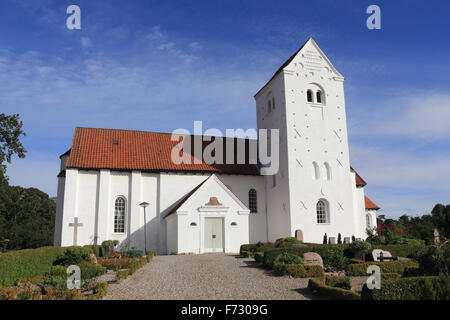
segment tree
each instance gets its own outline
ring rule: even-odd
[[[33,188],[11,187],[4,182],[0,184],[0,240],[8,239],[8,249],[13,249],[36,248],[53,244],[54,225],[56,206],[55,202],[49,198],[47,194],[37,189]]]
[[[327,244],[328,242],[327,238],[327,234],[325,232],[323,239],[323,244]]]
[[[25,157],[26,150],[20,141],[20,137],[26,135],[22,128],[23,124],[19,119],[19,114],[7,115],[1,112],[0,117],[0,175],[2,179],[6,177],[6,163],[11,163],[12,155],[17,155],[20,159]]]
[[[341,234],[339,232],[338,234],[337,243],[340,244],[342,244]]]

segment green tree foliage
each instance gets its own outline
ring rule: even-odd
[[[6,178],[5,171],[6,173],[6,163],[11,163],[12,156],[16,155],[20,158],[24,158],[26,151],[24,147],[20,141],[20,137],[26,135],[22,129],[23,123],[19,119],[19,114],[7,115],[3,114],[5,113],[0,113],[0,176],[2,180]]]
[[[5,180],[0,183],[0,239],[4,240],[8,238],[7,249],[15,249],[36,248],[53,244],[54,224],[56,206],[55,202],[49,198],[47,194],[35,188],[24,188],[16,186],[9,186]]]

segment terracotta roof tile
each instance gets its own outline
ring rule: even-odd
[[[194,164],[194,156],[191,155],[191,164],[175,164],[171,159],[171,152],[178,141],[171,141],[171,134],[164,133],[110,129],[97,129],[76,127],[71,150],[66,163],[66,168],[95,169],[134,170],[153,171],[184,171],[207,172],[252,175],[259,175],[258,167],[254,164],[250,164],[247,156],[245,164],[214,164],[210,165],[203,162],[199,164]],[[256,143],[256,140],[245,139],[246,149],[250,143]],[[203,142],[203,149],[211,142]],[[240,139],[234,138],[235,142]]]
[[[360,187],[364,187],[367,184],[359,175],[352,167],[350,167],[350,171],[355,173],[356,177],[356,186]]]
[[[366,196],[365,197],[365,208],[371,210],[378,210],[381,208],[379,207]]]

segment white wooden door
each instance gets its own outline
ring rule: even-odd
[[[223,218],[205,218],[205,237],[204,241],[205,245],[205,251],[210,252],[223,252]]]

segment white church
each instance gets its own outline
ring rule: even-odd
[[[335,241],[340,233],[343,240],[366,237],[366,228],[375,228],[377,207],[364,193],[365,182],[350,165],[344,92],[344,78],[311,38],[280,67],[266,84],[255,94],[257,123],[258,129],[279,129],[279,163],[277,172],[270,175],[262,174],[262,165],[247,154],[244,161],[208,164],[202,160],[176,164],[170,155],[179,142],[171,140],[171,134],[128,130],[83,128],[76,127],[71,149],[61,156],[61,170],[58,176],[58,188],[54,243],[58,246],[84,245],[117,239],[123,247],[154,250],[161,254],[220,252],[237,253],[241,244],[272,241],[282,237],[295,236],[309,243],[322,243],[324,234]],[[238,158],[233,152],[240,143],[248,151],[259,142],[252,139],[222,138],[235,147],[223,151],[224,157]],[[210,142],[206,139],[201,142],[200,149],[205,150]]]

